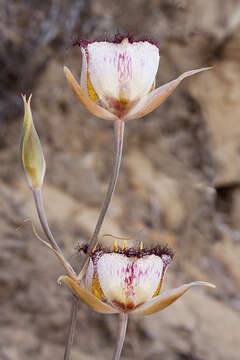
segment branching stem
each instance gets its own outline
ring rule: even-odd
[[[64,256],[62,251],[58,245],[49,227],[44,207],[43,203],[42,194],[41,188],[34,188],[33,190],[33,194],[37,211],[39,218],[41,224],[44,232],[48,239],[50,245],[70,276],[73,278],[76,278],[76,274],[69,262],[66,260]]]
[[[41,224],[45,234],[47,237],[52,247],[57,251],[62,254],[62,252],[55,239],[49,227],[47,219],[44,208],[42,196],[42,192],[41,188],[34,188],[33,190],[33,194],[37,211],[39,218]]]

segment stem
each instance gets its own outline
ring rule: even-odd
[[[37,211],[39,218],[41,224],[45,234],[47,237],[52,247],[57,251],[62,254],[62,252],[55,239],[49,227],[47,219],[45,212],[43,203],[42,194],[41,188],[34,188],[33,190],[33,194]]]
[[[79,301],[78,298],[74,295],[73,294],[72,300],[72,304],[70,318],[69,326],[66,338],[65,351],[64,356],[64,360],[69,360],[71,347],[73,343],[74,335],[76,327],[77,316],[78,306]]]
[[[128,320],[128,314],[126,313],[120,313],[119,316],[118,332],[117,337],[117,342],[113,356],[112,360],[119,360],[121,355],[122,349],[124,343],[126,332]]]
[[[118,178],[120,166],[122,155],[123,142],[124,134],[124,127],[125,123],[121,120],[116,120],[114,124],[114,159],[112,175],[110,181],[107,193],[103,203],[97,223],[94,232],[90,241],[89,247],[88,254],[90,254],[97,244],[97,240],[103,221],[110,204],[116,185]]]
[[[112,174],[107,192],[106,196],[102,205],[101,209],[95,229],[89,244],[88,255],[83,264],[82,269],[78,276],[78,280],[81,280],[85,274],[86,264],[88,261],[89,256],[98,243],[98,236],[103,222],[115,189],[118,178],[120,166],[122,155],[123,142],[124,136],[124,131],[125,123],[121,120],[115,120],[114,127],[114,158]]]
[[[52,248],[59,259],[71,277],[76,278],[76,276],[75,272],[72,267],[67,260],[66,260],[62,251],[58,245],[49,227],[43,204],[42,193],[41,188],[33,188],[33,193],[35,204],[40,222],[44,232],[47,237]]]
[[[85,273],[88,263],[90,254],[97,244],[98,238],[99,233],[107,211],[109,207],[116,185],[118,178],[120,166],[122,155],[123,142],[124,136],[124,131],[125,123],[121,120],[116,120],[114,124],[114,158],[112,174],[106,196],[102,205],[98,220],[93,234],[91,238],[88,251],[88,255],[82,265],[81,270],[77,278],[81,281]],[[72,303],[72,309],[70,323],[71,325],[68,332],[66,345],[65,350],[64,360],[69,360],[70,354],[70,350],[73,340],[74,333],[76,325],[77,310],[77,306],[76,299],[73,298]]]

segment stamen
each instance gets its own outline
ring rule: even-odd
[[[126,242],[127,241],[123,240],[122,245],[122,250],[126,249]]]
[[[115,252],[117,252],[118,247],[117,246],[117,242],[115,239],[112,246],[112,251]]]
[[[142,254],[143,250],[143,242],[141,241],[139,245],[139,257],[140,257],[144,256],[142,255],[143,253]]]

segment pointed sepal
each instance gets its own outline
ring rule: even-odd
[[[116,120],[117,118],[116,116],[104,108],[96,104],[90,97],[80,86],[74,77],[69,69],[65,66],[64,67],[64,72],[68,81],[76,95],[79,99],[82,104],[94,115],[100,118],[108,120]]]
[[[191,288],[195,286],[205,286],[213,288],[216,286],[212,284],[207,282],[201,281],[195,281],[167,291],[149,301],[130,312],[132,313],[144,315],[149,315],[158,312],[162,310],[174,302],[182,296]]]
[[[67,285],[76,296],[82,300],[95,311],[100,313],[109,314],[115,314],[120,312],[118,310],[103,302],[86,290],[76,281],[67,276],[61,276],[58,281],[59,285],[63,282]]]
[[[189,71],[182,74],[177,78],[165,84],[154,90],[143,98],[123,119],[124,121],[134,119],[140,118],[146,115],[156,109],[160,104],[164,102],[167,98],[175,89],[180,83],[185,78],[207,70],[212,69],[212,67],[207,67]]]

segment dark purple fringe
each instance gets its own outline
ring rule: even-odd
[[[138,248],[131,247],[127,247],[123,249],[119,246],[116,251],[113,251],[109,248],[103,247],[102,245],[98,245],[96,249],[92,252],[91,256],[93,259],[96,255],[97,256],[105,254],[116,253],[124,255],[128,257],[135,257],[140,258],[144,256],[150,255],[154,255],[158,256],[162,258],[164,254],[165,255],[171,258],[172,261],[174,254],[172,250],[167,245],[163,246],[159,245],[153,247],[145,248],[141,250]],[[83,252],[87,255],[88,249],[88,244],[84,244],[84,245],[78,247],[77,251],[80,253]]]
[[[117,33],[112,37],[108,36],[102,37],[104,36],[91,40],[87,39],[84,37],[76,37],[72,40],[72,44],[73,46],[77,46],[85,48],[90,44],[94,42],[108,42],[112,43],[119,44],[121,43],[123,39],[128,38],[129,43],[146,41],[158,47],[159,49],[159,42],[155,40],[148,36],[144,36],[139,38],[136,38],[136,34],[132,32],[128,32],[129,33]]]

